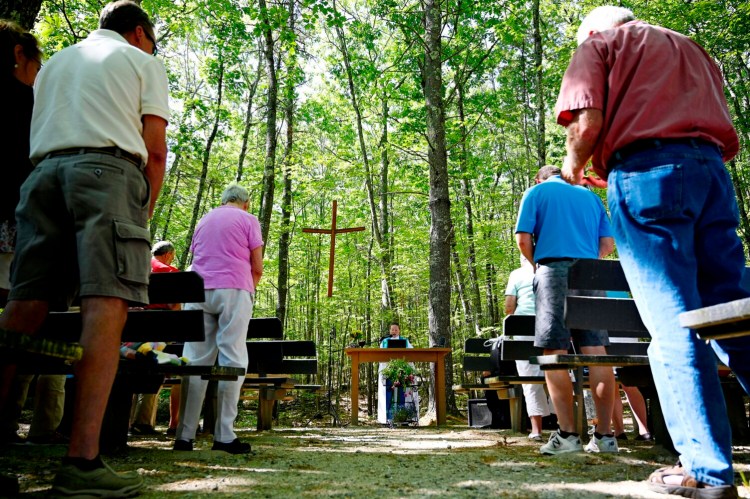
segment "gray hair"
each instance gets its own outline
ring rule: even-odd
[[[249,195],[248,190],[236,183],[230,183],[225,189],[221,197],[221,201],[222,205],[230,203],[246,203],[249,199]]]
[[[155,256],[159,256],[175,252],[175,247],[171,242],[167,241],[160,241],[153,245],[151,253]]]
[[[102,10],[99,21],[99,28],[115,31],[121,35],[135,30],[139,25],[143,28],[153,40],[156,40],[153,28],[155,28],[147,13],[135,2],[128,0],[120,0],[107,4]]]
[[[543,182],[553,176],[561,174],[561,169],[558,167],[546,165],[539,169],[535,177],[536,180]]]
[[[610,6],[601,6],[592,10],[583,20],[577,31],[577,39],[578,45],[582,44],[589,36],[591,32],[598,32],[608,30],[635,19],[635,17],[631,10],[622,7]]]

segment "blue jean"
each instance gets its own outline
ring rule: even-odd
[[[608,182],[608,197],[613,229],[621,262],[640,314],[652,337],[648,352],[652,372],[668,428],[683,465],[691,476],[710,485],[733,484],[730,428],[717,370],[717,356],[735,372],[744,389],[748,392],[750,377],[746,360],[750,350],[750,337],[707,342],[699,339],[694,331],[679,326],[678,316],[681,312],[745,297],[749,294],[739,286],[744,268],[743,248],[737,235],[738,211],[732,184],[717,147],[695,141],[683,144],[661,144],[621,159],[616,154],[610,161],[611,171]]]

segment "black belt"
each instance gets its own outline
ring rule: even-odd
[[[574,258],[558,257],[554,257],[550,258],[544,258],[537,261],[537,264],[542,265],[547,265],[551,263],[560,262],[571,261],[575,260]]]
[[[712,146],[718,148],[716,145],[703,139],[686,137],[688,138],[667,138],[641,139],[630,143],[614,152],[612,155],[613,160],[621,161],[634,154],[649,150],[659,149],[666,145],[687,145],[696,148],[703,146]]]
[[[45,159],[61,156],[65,156],[83,154],[104,154],[127,160],[140,168],[142,163],[140,156],[128,152],[118,147],[114,146],[112,147],[106,147],[98,148],[88,147],[72,148],[53,151],[49,153],[45,156]]]

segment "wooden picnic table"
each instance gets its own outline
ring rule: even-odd
[[[435,403],[437,418],[437,426],[446,425],[445,370],[445,356],[451,352],[451,348],[346,348],[345,353],[351,357],[352,363],[351,398],[351,408],[352,412],[351,425],[358,425],[359,379],[359,364],[365,362],[387,362],[393,359],[403,359],[409,362],[429,362],[435,364]]]

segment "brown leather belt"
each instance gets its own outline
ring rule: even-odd
[[[82,154],[103,154],[112,156],[127,160],[140,168],[142,163],[140,156],[128,152],[118,147],[115,146],[111,147],[105,147],[97,148],[89,147],[71,148],[53,151],[49,153],[45,156],[45,159],[61,156],[66,156]]]

